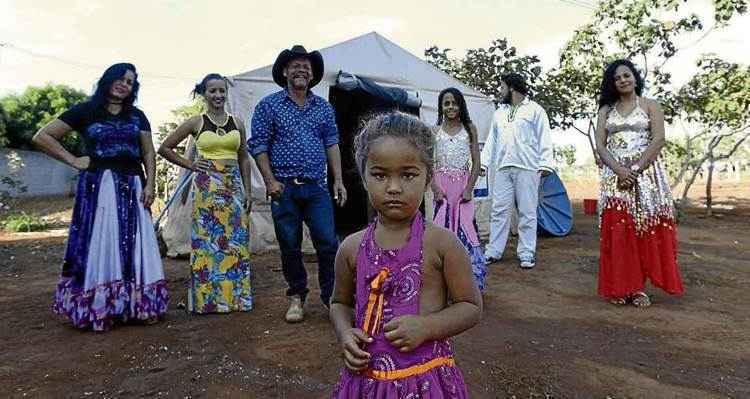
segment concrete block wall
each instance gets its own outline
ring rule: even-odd
[[[76,170],[40,152],[2,148],[0,148],[0,177],[9,176],[19,181],[26,186],[27,191],[23,193],[17,191],[0,183],[0,190],[9,191],[13,196],[25,197],[51,195],[74,195],[77,174]]]

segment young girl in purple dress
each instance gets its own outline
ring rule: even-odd
[[[333,393],[334,398],[391,398],[424,397],[464,398],[468,395],[462,375],[455,362],[449,338],[471,328],[479,321],[482,305],[481,295],[473,278],[466,250],[451,231],[426,222],[419,211],[424,192],[429,189],[433,172],[433,155],[434,139],[429,127],[412,116],[396,112],[375,117],[367,123],[355,141],[356,162],[377,217],[369,227],[348,237],[342,244],[336,257],[334,289],[330,313],[343,353],[345,367]]]

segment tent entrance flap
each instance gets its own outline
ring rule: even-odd
[[[398,110],[419,116],[419,104],[412,102],[410,106],[407,101],[408,95],[403,89],[391,88],[380,86],[368,79],[354,77],[359,82],[367,82],[365,86],[353,84],[351,79],[342,87],[342,79],[337,79],[337,85],[329,87],[329,101],[335,111],[337,126],[339,134],[339,146],[341,154],[342,172],[343,181],[348,193],[348,200],[344,207],[334,206],[334,212],[336,231],[340,237],[344,237],[365,227],[374,215],[354,160],[353,145],[354,138],[364,120],[373,115],[394,110]],[[329,176],[329,184],[333,183],[333,176]]]
[[[380,99],[384,102],[392,104],[400,109],[415,108],[419,108],[422,102],[421,98],[400,88],[383,86],[368,78],[354,75],[340,70],[336,79],[336,87],[346,91],[360,90]]]

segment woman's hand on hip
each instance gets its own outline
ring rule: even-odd
[[[90,165],[91,162],[90,157],[86,156],[82,156],[84,157],[78,157],[73,160],[72,165],[75,168],[79,170],[83,170],[87,169]]]
[[[195,172],[205,173],[207,172],[211,169],[212,165],[210,161],[203,159],[199,159],[194,162],[193,163],[191,169]]]

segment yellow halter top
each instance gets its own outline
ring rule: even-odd
[[[205,159],[226,159],[238,160],[238,153],[241,143],[241,136],[232,115],[227,114],[227,118],[225,122],[220,125],[213,121],[205,112],[202,116],[202,124],[197,135],[195,144],[198,154]]]

